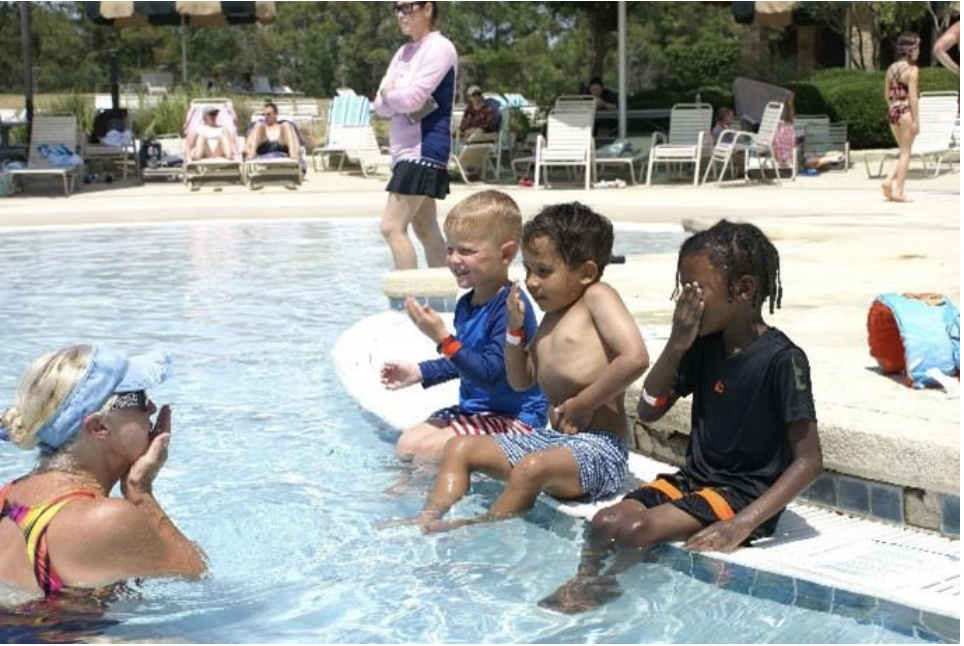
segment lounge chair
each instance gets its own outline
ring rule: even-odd
[[[778,125],[785,106],[778,102],[769,102],[765,107],[759,129],[756,133],[732,130],[724,130],[719,136],[717,142],[714,146],[702,180],[704,185],[710,173],[714,173],[717,183],[722,181],[730,164],[734,162],[734,155],[741,152],[744,156],[744,179],[748,179],[748,170],[751,163],[751,156],[756,160],[762,177],[766,177],[765,168],[768,164],[773,169],[776,181],[779,181],[779,167],[773,153],[773,146]],[[716,163],[723,163],[718,175],[716,177]]]
[[[286,188],[295,189],[300,186],[307,169],[304,157],[304,141],[297,126],[293,121],[279,119],[279,123],[287,123],[293,130],[299,141],[299,155],[296,159],[282,153],[271,153],[244,160],[243,166],[243,177],[246,184],[253,190],[261,189],[266,183],[282,183]],[[252,127],[261,119],[256,117],[249,126],[249,135]]]
[[[379,145],[375,133],[371,126],[346,126],[339,129],[338,151],[341,155],[337,169],[340,173],[344,168],[345,162],[358,164],[365,178],[376,172],[380,166],[391,170],[392,162],[391,155],[384,151]]]
[[[552,110],[548,118],[546,136],[539,135],[536,142],[536,151],[532,162],[535,167],[534,188],[540,188],[540,179],[550,166],[564,166],[583,169],[585,186],[587,190],[591,187],[595,170],[594,161],[594,150],[592,132],[595,113],[594,103],[577,106],[564,105],[561,111]],[[514,165],[525,160],[512,160]],[[547,175],[544,181],[549,188]]]
[[[846,123],[832,123],[827,115],[811,115],[797,114],[794,120],[794,126],[797,137],[803,141],[802,150],[802,155],[805,167],[810,168],[829,169],[837,168],[848,171],[850,164],[850,149]]]
[[[137,159],[144,162],[140,164],[140,174],[143,179],[157,179],[182,181],[184,177],[184,160],[186,143],[185,138],[178,135],[160,135],[153,138],[159,145],[161,150],[160,155],[156,155],[154,159],[150,159],[146,151],[140,149],[150,144],[148,141],[141,141]]]
[[[329,107],[326,138],[324,144],[312,150],[312,163],[315,171],[327,168],[327,162],[329,157],[334,155],[343,156],[346,149],[346,143],[355,143],[357,138],[357,132],[344,130],[361,126],[370,127],[371,104],[367,97],[353,94],[339,95],[333,98]]]
[[[670,124],[668,137],[659,132],[654,132],[650,149],[646,185],[650,186],[654,166],[659,163],[694,163],[694,186],[698,185],[700,165],[703,157],[711,152],[712,146],[711,139],[712,105],[704,103],[674,105],[671,111]]]
[[[483,141],[475,142],[470,140],[460,145],[458,154],[453,152],[450,156],[449,169],[459,174],[464,182],[470,183],[484,179],[487,170],[491,170],[497,179],[496,172],[490,158],[496,147],[494,141]]]
[[[917,158],[921,160],[925,172],[929,172],[929,161],[935,161],[933,176],[938,177],[942,163],[945,159],[949,161],[956,152],[953,147],[954,128],[958,128],[959,108],[957,92],[925,92],[920,95],[918,106],[920,131],[913,141],[911,152],[911,159]],[[884,165],[888,159],[896,160],[899,156],[899,151],[886,153],[881,159],[875,176],[872,172],[868,155],[864,159],[868,177],[882,177]]]
[[[184,133],[187,138],[202,122],[203,109],[212,104],[219,109],[217,122],[235,141],[236,156],[232,158],[209,158],[188,160],[185,155],[184,172],[184,180],[191,190],[197,190],[203,185],[229,185],[242,183],[242,164],[240,155],[244,142],[237,137],[236,117],[232,102],[225,98],[193,99],[184,123]],[[191,154],[187,149],[185,154]]]
[[[124,108],[117,110],[103,110],[95,116],[91,137],[83,147],[83,157],[89,166],[93,161],[102,164],[120,164],[123,178],[127,178],[129,168],[134,167],[136,175],[136,152],[130,113]]]
[[[8,171],[12,176],[19,179],[26,177],[59,177],[63,182],[65,196],[69,195],[75,188],[77,176],[83,171],[83,159],[77,153],[79,143],[77,120],[75,116],[35,116],[31,128],[31,136],[27,167]]]
[[[618,140],[610,144],[596,149],[595,162],[597,176],[602,168],[609,167],[621,168],[627,170],[632,184],[637,184],[639,179],[642,179],[644,165],[648,157],[648,151],[637,147],[631,142],[627,140]],[[635,166],[639,165],[638,174]]]

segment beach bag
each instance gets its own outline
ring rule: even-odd
[[[164,154],[160,142],[152,138],[142,143],[138,152],[139,164],[140,168],[156,168],[161,164]]]
[[[940,385],[938,380],[927,374],[933,368],[946,375],[959,375],[960,351],[959,310],[947,297],[936,294],[907,294],[887,293],[877,296],[868,313],[868,339],[871,353],[885,374],[904,374],[908,385],[917,388]]]

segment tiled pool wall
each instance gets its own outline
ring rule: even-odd
[[[719,560],[664,543],[649,554],[651,559],[702,581],[739,593],[809,610],[828,612],[851,618],[859,623],[876,626],[930,642],[960,642],[960,624],[959,620],[870,596],[858,594],[847,591]],[[738,636],[727,636],[722,641],[736,640]]]
[[[800,496],[805,501],[849,514],[860,516],[883,522],[940,532],[944,536],[960,539],[959,516],[960,496],[883,483],[850,475],[826,471]],[[637,449],[646,456],[679,466],[684,462],[688,435],[677,432],[653,429],[637,422],[635,426]]]

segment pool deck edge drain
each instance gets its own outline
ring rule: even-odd
[[[944,639],[959,640],[960,600],[960,542],[928,532],[853,517],[828,509],[796,502],[790,505],[779,523],[775,536],[729,554],[707,553],[704,557],[785,578],[795,590],[798,581],[816,585],[833,592],[838,601],[820,609],[854,616],[853,607],[863,607],[863,615],[888,603],[897,606],[890,611],[906,616],[917,612],[917,623],[925,625],[929,616],[958,622],[956,636],[952,628],[936,633]],[[345,389],[362,407],[393,427],[404,428],[420,421],[433,411],[458,401],[457,379],[430,389],[414,387],[398,391],[386,391],[379,382],[379,367],[388,359],[417,362],[434,356],[430,341],[419,333],[403,313],[385,312],[362,319],[339,336],[331,357]],[[635,453],[630,457],[630,468],[635,479],[646,480],[673,467]],[[568,504],[543,496],[544,500],[566,514],[586,518],[613,500],[591,505]],[[839,601],[848,594],[864,598],[846,605]]]

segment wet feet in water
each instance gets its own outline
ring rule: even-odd
[[[623,592],[615,577],[607,575],[597,577],[572,579],[561,586],[556,591],[539,601],[538,605],[549,610],[566,614],[578,614],[595,609],[621,596]]]

